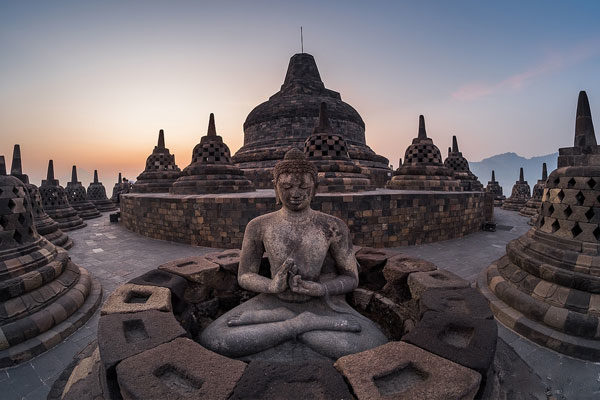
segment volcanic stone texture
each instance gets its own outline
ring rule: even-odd
[[[589,105],[585,92],[580,92],[577,111],[574,147],[559,149],[558,168],[548,177],[536,226],[524,235],[507,245],[507,254],[490,265],[478,281],[479,288],[488,299],[493,312],[500,321],[520,334],[542,345],[571,356],[594,361],[600,361],[600,184],[600,148],[596,144]]]
[[[354,243],[361,246],[388,247],[411,245],[455,238],[480,230],[484,220],[484,193],[401,192],[401,191],[380,190],[353,194],[318,194],[313,201],[312,208],[341,218],[348,224]],[[189,196],[154,194],[130,194],[122,196],[121,217],[125,227],[140,234],[154,238],[216,248],[240,248],[247,223],[255,217],[277,209],[273,190],[266,190],[250,194]]]
[[[32,358],[59,343],[84,323],[91,315],[101,299],[101,290],[99,284],[91,278],[88,272],[71,262],[65,250],[52,244],[38,234],[34,227],[31,203],[25,185],[19,180],[10,176],[0,175],[0,367],[11,366]]]
[[[530,224],[533,225],[537,219],[538,211],[540,207],[542,202],[542,198],[547,178],[547,168],[544,162],[543,167],[542,179],[538,180],[534,186],[532,196],[525,205],[519,212],[520,215],[527,216],[531,217]]]
[[[48,170],[48,176],[46,180],[43,180],[39,189],[42,200],[43,209],[50,217],[58,223],[61,230],[66,231],[82,228],[88,226],[69,203],[65,189],[59,185],[59,181],[54,178],[53,161],[50,159]]]
[[[392,179],[386,184],[386,188],[404,190],[447,191],[461,191],[459,181],[455,179],[452,170],[444,166],[441,154],[438,148],[433,143],[432,139],[428,138],[426,132],[424,117],[421,115],[419,118],[419,124],[418,137],[413,139],[412,144],[406,149],[404,163],[395,171]]]
[[[401,400],[424,399],[438,400],[455,399],[473,399],[478,390],[481,377],[479,373],[414,346],[404,342],[391,342],[367,351],[342,357],[334,365],[345,377],[351,386],[354,393],[359,400],[397,399]]]
[[[92,202],[87,199],[87,193],[80,181],[77,181],[77,177],[76,166],[73,166],[72,173],[72,180],[67,183],[66,191],[69,204],[78,212],[79,216],[85,220],[90,219],[101,217],[101,213],[96,208]]]
[[[190,339],[184,338],[179,338],[126,359],[117,366],[118,383],[124,400],[143,400],[152,398],[169,400],[190,399],[228,399],[247,366],[244,362],[227,358],[206,349]]]
[[[454,177],[459,180],[462,191],[483,191],[483,186],[478,179],[470,170],[468,162],[459,150],[458,147],[456,136],[453,136],[453,145],[452,150],[444,162],[444,166],[454,171]]]
[[[503,194],[503,189],[495,179],[495,173],[496,172],[492,171],[492,179],[488,183],[485,189],[486,193],[491,193],[494,197],[494,206],[501,207],[506,197]]]
[[[87,189],[87,196],[89,201],[91,201],[100,212],[108,212],[117,210],[117,208],[113,202],[107,198],[106,194],[106,190],[102,183],[98,181],[98,175],[97,170],[94,170],[94,182],[90,183]]]
[[[138,176],[135,184],[133,185],[132,192],[136,192],[145,193],[149,192],[168,193],[173,184],[181,174],[181,171],[175,162],[175,156],[170,153],[169,149],[165,147],[164,132],[161,128],[159,132],[158,144],[154,148],[153,152],[147,157],[146,164],[144,171]]]
[[[317,124],[320,104],[326,102],[333,130],[344,139],[348,147],[349,155],[353,162],[362,167],[374,185],[383,188],[391,173],[386,158],[376,154],[366,145],[364,122],[356,110],[342,100],[339,93],[325,88],[320,76],[316,63],[312,55],[302,52],[291,57],[285,79],[280,91],[252,110],[244,123],[244,144],[233,157],[233,162],[244,170],[246,176],[254,182],[257,188],[272,188],[272,169],[277,161],[281,160],[292,147],[301,148]]]
[[[523,175],[523,170],[521,167],[520,172],[520,179],[516,181],[512,188],[512,192],[510,197],[504,200],[502,207],[504,209],[514,211],[520,211],[530,198],[531,196],[531,191],[527,181],[524,180]]]
[[[125,284],[120,286],[116,289],[111,294],[105,302],[101,310],[102,315],[117,313],[131,313],[150,310],[167,311],[172,311],[171,300],[171,293],[169,289],[164,287],[129,284]]]

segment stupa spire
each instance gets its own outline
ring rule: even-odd
[[[451,152],[452,152],[451,147],[448,147],[448,156],[450,156]]]
[[[119,172],[118,177],[118,183],[121,183],[122,181],[122,176],[121,172]]]
[[[580,91],[578,101],[576,116],[575,137],[574,142],[574,146],[583,148],[597,145],[590,108],[587,95],[585,91]]]
[[[11,171],[11,175],[22,175],[22,167],[21,158],[20,147],[19,143],[14,145]]]
[[[542,180],[546,181],[547,179],[547,167],[546,163],[543,163],[542,178]]]
[[[157,147],[161,149],[164,149],[165,147],[164,133],[163,129],[160,129],[159,132],[158,142]]]
[[[494,182],[495,180],[495,172],[496,171],[492,170],[492,174],[491,181]]]
[[[2,176],[6,175],[6,170],[5,159],[3,155],[0,155],[0,176]]]
[[[55,181],[54,174],[53,160],[49,160],[47,172],[47,181],[50,182]]]
[[[418,139],[427,139],[424,117],[425,116],[421,115],[419,117],[419,122]]]
[[[74,164],[72,167],[72,175],[71,182],[76,183],[77,181],[77,172],[76,167]]]
[[[454,135],[453,134],[452,141],[452,151],[456,153],[460,152],[459,151],[457,140],[456,136]]]
[[[327,105],[325,102],[321,102],[320,106],[319,115],[319,121],[318,126],[314,129],[313,133],[323,133],[332,132],[332,129],[330,123],[328,114]]]
[[[92,182],[97,183],[98,183],[98,174],[97,170],[94,170],[94,181]]]
[[[216,130],[214,117],[214,113],[211,113],[209,119],[209,123],[208,127],[207,136],[217,136]]]
[[[522,182],[524,181],[524,172],[522,166],[520,169],[519,181]]]

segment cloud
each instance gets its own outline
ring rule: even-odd
[[[468,83],[460,87],[451,94],[454,99],[465,101],[473,100],[496,93],[503,90],[518,90],[536,78],[555,72],[580,63],[600,53],[600,40],[596,40],[575,47],[567,51],[550,53],[542,62],[522,72],[514,74],[498,82],[493,83],[479,82],[474,82]]]

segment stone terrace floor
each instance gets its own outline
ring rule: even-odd
[[[69,251],[74,262],[87,269],[101,281],[104,299],[119,285],[169,260],[215,251],[209,248],[195,247],[146,238],[128,231],[119,224],[111,224],[106,213],[101,218],[89,220],[86,228],[69,232],[76,245]],[[479,232],[463,238],[430,244],[401,248],[404,253],[434,262],[438,267],[449,270],[471,281],[493,261],[504,254],[507,242],[528,231],[527,219],[515,213],[494,208],[498,228],[496,232]],[[514,349],[539,376],[548,389],[547,394],[559,399],[587,399],[600,398],[600,363],[592,363],[571,358],[541,347],[516,334],[499,324],[499,336]],[[17,399],[45,399],[55,379],[72,360],[73,356],[95,339],[99,314],[98,310],[87,323],[62,343],[45,353],[16,367],[0,370],[0,398],[8,400]]]

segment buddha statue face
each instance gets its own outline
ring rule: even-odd
[[[300,211],[310,206],[313,197],[316,191],[316,186],[313,177],[310,173],[282,173],[276,181],[275,188],[277,196],[285,208],[291,211]]]

